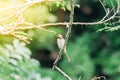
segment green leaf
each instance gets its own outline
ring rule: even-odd
[[[11,54],[11,58],[14,58],[20,61],[23,60],[22,56],[18,54]]]
[[[10,63],[14,65],[18,65],[18,61],[14,59],[9,59],[9,63]]]

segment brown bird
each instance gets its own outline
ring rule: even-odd
[[[57,37],[57,44],[60,50],[63,49],[65,41],[65,40],[61,34],[58,34]],[[70,61],[70,59],[68,54],[66,50],[66,45],[64,49],[65,50],[63,50],[68,60],[69,63]]]

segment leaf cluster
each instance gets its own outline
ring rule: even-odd
[[[1,72],[0,77],[0,79],[3,80],[42,80],[47,79],[49,78],[49,80],[50,80],[50,78],[50,77],[42,78],[39,72],[40,70],[39,68],[40,66],[38,61],[34,59],[30,58],[31,52],[26,46],[25,48],[25,43],[21,42],[17,41],[19,40],[15,40],[14,39],[13,44],[5,44],[2,46],[0,46],[0,74]]]

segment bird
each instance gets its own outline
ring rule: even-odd
[[[58,47],[60,50],[63,49],[65,42],[65,40],[61,34],[58,34],[57,37],[57,43]],[[67,58],[68,62],[70,62],[70,59],[68,54],[66,50],[66,45],[63,51]]]

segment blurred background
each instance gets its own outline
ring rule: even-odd
[[[100,25],[73,25],[72,30],[67,46],[67,51],[70,57],[71,61],[70,64],[67,60],[64,54],[63,55],[59,63],[58,62],[58,66],[70,76],[71,76],[73,80],[78,80],[81,76],[81,80],[90,80],[95,76],[105,76],[107,80],[120,80],[120,65],[119,61],[120,57],[120,35],[119,37],[120,32],[119,30],[111,32],[109,31],[102,31],[98,32],[98,30],[105,27],[105,23]],[[51,70],[53,63],[57,56],[59,51],[56,41],[56,34],[43,31],[37,29],[33,29],[31,30],[26,30],[25,32],[30,35],[31,38],[33,39],[30,44],[26,45],[18,40],[12,38],[12,37],[0,35],[0,80],[66,80],[60,73],[54,70],[54,71]],[[70,15],[69,7],[67,7],[69,4],[69,0],[65,0],[65,3],[61,3],[59,7],[58,7],[54,4],[46,3],[36,4],[32,6],[23,12],[23,14],[26,18],[26,21],[33,23],[36,25],[47,23],[58,22],[62,22],[69,21],[69,13]],[[75,7],[74,22],[93,22],[98,21],[103,17],[105,16],[105,12],[99,0],[75,0],[75,4],[81,6],[79,7]],[[65,38],[65,35],[67,30],[68,29],[63,26],[46,26],[48,27],[44,27],[49,30],[56,31],[57,33],[58,34],[62,34]],[[13,5],[16,4],[20,4],[25,3],[21,0],[1,0],[0,3],[0,8]],[[106,7],[111,9],[112,7],[110,1],[112,2],[115,7],[117,5],[116,4],[114,0],[104,0],[105,5]],[[5,17],[13,13],[15,11],[13,10],[7,10],[9,11],[4,11],[0,13],[0,18]],[[11,19],[3,22],[0,22],[0,25],[2,25],[10,23],[15,21],[15,17]],[[65,4],[67,9],[68,10],[63,10],[65,9],[60,6]],[[110,22],[111,26],[115,25]]]

